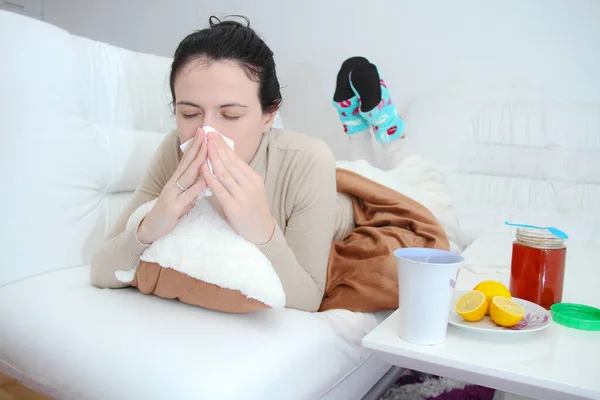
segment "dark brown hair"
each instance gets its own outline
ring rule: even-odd
[[[278,110],[282,101],[279,82],[277,78],[274,58],[271,50],[250,26],[249,20],[245,17],[236,16],[246,20],[246,25],[233,20],[222,21],[212,15],[209,19],[210,27],[191,33],[181,41],[175,52],[171,68],[170,83],[173,105],[176,101],[174,89],[174,82],[178,72],[190,61],[198,59],[205,59],[209,62],[223,60],[235,61],[243,68],[249,78],[259,83],[259,97],[263,112],[274,112]]]

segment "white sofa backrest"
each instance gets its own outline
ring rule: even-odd
[[[511,100],[493,101],[477,96],[464,95],[438,95],[416,101],[405,113],[407,131],[414,151],[434,160],[448,169],[448,179],[457,209],[462,233],[462,244],[466,244],[482,233],[511,232],[503,224],[505,220],[522,223],[556,226],[566,231],[574,240],[600,243],[600,103],[551,103]]]
[[[151,155],[166,133],[174,127],[169,105],[168,72],[171,59],[133,52],[74,36],[54,26],[9,12],[0,11],[0,179],[2,189],[0,213],[0,285],[47,271],[87,264],[93,251],[117,216],[131,192],[137,185]]]

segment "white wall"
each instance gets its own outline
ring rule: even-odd
[[[347,56],[364,55],[379,65],[395,100],[403,108],[416,98],[436,92],[468,85],[471,89],[484,88],[486,92],[528,98],[573,101],[600,101],[600,0],[509,0],[479,1],[473,0],[435,1],[379,0],[330,0],[326,1],[242,0],[44,0],[44,19],[79,35],[135,50],[170,56],[179,42],[188,32],[205,27],[210,15],[241,14],[248,16],[253,26],[274,50],[284,97],[283,117],[286,127],[324,138],[339,157],[344,157],[345,143],[336,114],[330,104],[338,67]]]

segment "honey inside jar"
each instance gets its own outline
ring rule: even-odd
[[[546,230],[529,228],[518,228],[516,238],[513,243],[512,252],[510,286],[512,296],[533,302],[547,309],[554,304],[562,301],[566,255],[566,245],[563,239],[558,238]]]

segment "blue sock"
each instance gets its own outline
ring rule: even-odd
[[[337,111],[344,128],[344,133],[351,134],[370,129],[367,121],[361,116],[360,111],[359,99],[355,96],[355,97],[339,102],[332,102]]]
[[[389,92],[385,83],[381,78],[377,66],[370,64],[362,64],[352,71],[350,78],[350,84],[353,91],[360,100],[360,115],[372,126],[376,139],[383,144],[393,141],[401,137],[404,133],[404,122],[398,114],[395,106],[391,99]]]

